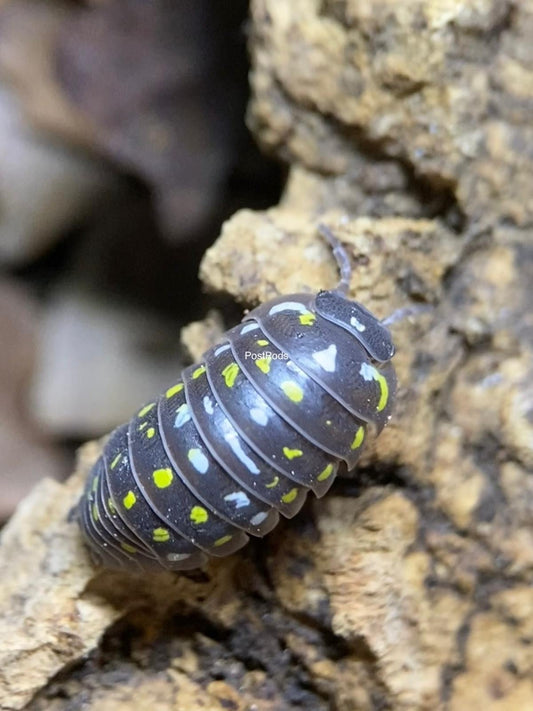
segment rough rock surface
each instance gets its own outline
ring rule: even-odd
[[[82,481],[79,475],[72,477],[65,486],[49,479],[40,483],[22,503],[2,534],[0,605],[2,612],[0,619],[1,648],[0,705],[2,709],[22,708],[43,683],[68,664],[88,653],[97,643],[103,629],[120,614],[102,600],[93,599],[83,592],[92,573],[90,562],[75,530],[75,524],[68,520],[70,510],[77,499]],[[97,446],[93,444],[84,451],[89,460],[94,457]]]
[[[479,220],[504,220],[523,226],[531,223],[533,209],[527,196],[533,171],[529,147],[532,143],[531,110],[533,59],[531,39],[533,12],[531,1],[479,0],[399,3],[383,0],[370,4],[355,0],[296,0],[292,3],[258,0],[252,3],[254,38],[252,48],[255,64],[252,82],[255,93],[250,109],[250,121],[265,145],[313,172],[344,177],[360,170],[361,159],[386,160],[392,158],[429,192],[446,193],[469,218]]]
[[[533,323],[531,300],[533,265],[527,111],[532,107],[531,2],[362,3],[355,0],[252,1],[253,98],[249,118],[259,140],[293,165],[282,204],[265,212],[240,211],[224,226],[221,237],[204,259],[201,276],[210,289],[226,292],[247,306],[282,292],[332,286],[336,279],[334,261],[315,230],[319,219],[330,225],[350,251],[355,267],[350,291],[380,316],[416,303],[432,307],[393,325],[400,387],[394,419],[367,453],[355,477],[338,481],[324,502],[310,502],[301,516],[227,561],[214,562],[198,574],[139,579],[91,571],[72,525],[62,520],[96,449],[87,450],[79,474],[59,492],[40,488],[4,531],[0,564],[17,563],[1,605],[12,646],[31,651],[1,659],[1,709],[109,708],[307,710],[530,710],[533,706]],[[24,615],[31,620],[38,609],[41,638],[28,642]],[[193,343],[210,342],[212,325],[188,334]],[[13,683],[12,668],[27,668],[23,686]],[[90,605],[90,624],[76,613],[76,605]],[[33,545],[14,550],[31,527]],[[40,583],[23,584],[38,567]],[[48,651],[44,664],[35,649]],[[56,629],[66,630],[60,644]]]

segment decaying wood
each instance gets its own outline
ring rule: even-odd
[[[350,251],[356,266],[350,291],[380,316],[418,302],[433,308],[393,325],[400,388],[394,419],[366,454],[355,478],[338,482],[325,500],[311,502],[300,517],[226,561],[215,561],[199,574],[143,578],[93,571],[69,515],[97,445],[83,449],[78,472],[65,486],[45,482],[25,501],[4,532],[1,546],[0,709],[228,709],[270,711],[304,708],[315,711],[474,709],[523,711],[533,708],[533,371],[531,164],[525,152],[532,139],[528,108],[533,97],[530,2],[380,3],[253,0],[252,5],[253,96],[248,117],[259,140],[293,166],[281,205],[264,212],[240,211],[227,224],[201,266],[204,283],[248,305],[281,293],[332,286],[336,278],[334,261],[315,230],[318,219],[328,223]],[[191,351],[213,337],[212,324],[187,331]]]

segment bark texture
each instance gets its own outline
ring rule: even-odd
[[[533,284],[531,113],[533,98],[533,4],[483,0],[398,3],[349,0],[252,0],[251,9],[252,96],[248,120],[259,142],[291,165],[281,204],[265,212],[240,211],[224,225],[220,238],[204,257],[201,274],[205,284],[249,306],[281,293],[331,287],[337,279],[333,258],[315,230],[318,220],[328,223],[350,251],[355,266],[350,292],[382,318],[399,307],[422,304],[431,308],[393,325],[399,388],[394,419],[365,455],[355,477],[339,481],[325,500],[311,502],[300,516],[226,561],[215,561],[198,574],[137,578],[93,571],[68,515],[99,445],[84,448],[78,472],[63,486],[46,481],[25,501],[4,532],[1,546],[0,709],[201,709],[337,711],[471,709],[526,711],[533,708]],[[217,336],[220,326],[213,317],[188,329],[184,338],[196,356]]]

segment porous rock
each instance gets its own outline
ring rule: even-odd
[[[2,584],[0,588],[0,632],[2,641],[0,652],[2,673],[0,679],[0,709],[21,709],[36,692],[66,664],[81,658],[97,644],[105,628],[118,616],[107,602],[82,594],[92,574],[91,563],[76,533],[76,524],[69,520],[69,512],[79,495],[80,479],[78,474],[62,485],[49,479],[42,481],[21,504],[2,534],[0,565]],[[90,459],[94,445],[85,450],[83,457]]]
[[[361,154],[371,161],[393,158],[413,177],[423,182],[426,197],[448,191],[463,213],[474,219],[505,219],[524,226],[531,222],[531,158],[526,147],[531,144],[530,104],[533,82],[533,58],[531,40],[533,9],[530,2],[519,3],[505,0],[394,3],[386,0],[369,5],[358,0],[297,0],[291,3],[272,0],[255,0],[251,5],[254,27],[252,85],[255,91],[249,110],[250,122],[263,144],[292,162],[319,173],[349,176],[361,162]]]

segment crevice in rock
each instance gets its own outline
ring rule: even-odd
[[[465,670],[466,666],[465,656],[466,646],[471,627],[471,622],[472,618],[475,613],[471,611],[467,614],[458,630],[455,640],[459,661],[453,664],[449,664],[444,666],[441,673],[441,698],[444,704],[451,699],[453,691],[453,683],[456,677]]]
[[[317,14],[320,17],[325,17],[338,23],[347,30],[350,29],[346,16],[346,0],[322,0],[318,9]]]
[[[421,217],[428,219],[438,219],[455,234],[462,234],[468,226],[468,219],[456,196],[456,182],[445,176],[436,173],[428,174],[421,173],[405,154],[400,144],[388,137],[377,139],[370,137],[361,127],[345,124],[334,114],[321,112],[313,103],[296,104],[281,82],[275,79],[275,89],[291,114],[297,116],[301,110],[325,122],[340,140],[348,145],[358,154],[370,163],[395,161],[400,168],[406,180],[406,190],[418,203]],[[306,167],[317,174],[332,175],[321,166],[312,164]],[[293,157],[284,154],[283,159],[288,162],[296,162]],[[285,144],[290,143],[286,139]]]
[[[346,139],[354,146],[356,151],[370,162],[388,161],[393,160],[398,164],[405,176],[407,184],[407,189],[418,202],[420,206],[421,216],[430,219],[439,218],[453,233],[462,234],[467,224],[467,218],[458,201],[455,194],[456,186],[455,182],[441,175],[425,175],[419,172],[413,164],[402,152],[398,143],[387,137],[379,140],[370,138],[361,127],[347,126],[334,116],[329,114],[325,117],[329,125],[342,137]]]
[[[347,498],[357,498],[365,491],[372,487],[378,487],[382,488],[387,487],[404,490],[412,487],[416,488],[416,484],[412,480],[406,467],[384,462],[378,462],[372,465],[358,468],[344,476],[337,477],[329,493],[331,495],[339,496]]]

